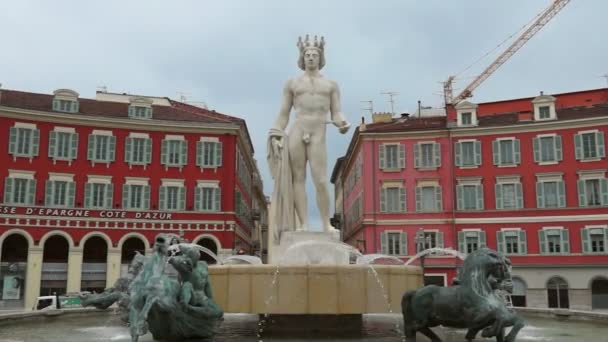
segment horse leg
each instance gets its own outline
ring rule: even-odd
[[[416,329],[412,327],[410,327],[404,326],[404,330],[405,340],[407,342],[416,342]]]
[[[506,337],[506,342],[514,342],[516,337],[519,332],[525,325],[524,321],[520,316],[514,315],[513,315],[511,319],[513,327],[509,333]]]
[[[480,329],[481,328],[470,328],[467,332],[465,336],[465,339],[469,342],[473,341],[475,338]]]
[[[431,342],[442,342],[442,341],[429,327],[425,327],[419,329],[420,332],[431,340]]]

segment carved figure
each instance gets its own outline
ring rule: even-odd
[[[445,288],[433,285],[429,285],[417,290],[406,292],[402,299],[402,310],[404,321],[405,336],[407,341],[416,341],[416,332],[419,331],[434,342],[442,341],[430,328],[440,325],[451,327],[469,329],[465,337],[468,341],[472,341],[478,332],[483,329],[482,336],[487,337],[495,336],[498,342],[513,342],[524,324],[523,319],[509,309],[498,295],[495,290],[502,287],[508,289],[508,284],[510,280],[510,261],[495,251],[486,248],[482,248],[468,255],[464,262],[458,285]],[[508,335],[504,337],[504,327],[513,326]]]

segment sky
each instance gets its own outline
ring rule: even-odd
[[[279,0],[81,1],[20,1],[0,1],[0,82],[3,88],[51,94],[57,88],[71,88],[86,98],[94,98],[96,90],[103,85],[111,92],[171,97],[179,100],[182,95],[192,102],[205,102],[211,110],[244,118],[247,122],[267,195],[273,190],[266,160],[266,136],[279,110],[282,88],[286,80],[299,74],[296,41],[301,34],[324,35],[326,42],[326,65],[321,73],[340,84],[343,110],[353,124],[371,120],[362,101],[373,100],[373,111],[390,111],[388,97],[381,92],[396,92],[395,113],[414,112],[419,99],[424,106],[442,106],[442,82],[450,75],[459,75],[455,88],[463,88],[509,45],[494,48],[526,24],[550,4],[550,0],[330,0],[291,1]],[[573,0],[516,54],[474,91],[473,103],[534,96],[540,92],[557,93],[604,87],[608,85],[608,48],[606,43],[608,0]],[[332,126],[328,126],[328,178],[337,158],[344,154],[354,130],[342,135]],[[308,176],[309,213],[312,226],[320,228],[312,182]],[[461,74],[465,68],[493,49],[493,53]]]

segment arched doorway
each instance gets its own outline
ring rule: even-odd
[[[46,240],[43,247],[43,259],[40,294],[42,296],[57,294],[58,295],[66,294],[67,282],[68,258],[69,250],[69,244],[66,238],[60,235],[53,235]]]
[[[127,276],[129,265],[133,259],[137,252],[145,256],[145,245],[143,241],[139,238],[135,237],[129,237],[123,244],[121,250],[121,277]]]
[[[205,237],[205,238],[200,239],[197,243],[199,245],[205,247],[210,250],[217,256],[218,248],[214,240]],[[201,251],[200,253],[201,257],[200,260],[206,261],[209,264],[216,264],[216,260],[212,257],[205,253]]]
[[[559,277],[551,277],[547,283],[548,301],[548,308],[569,308],[569,295],[568,284],[563,278]]]
[[[4,239],[0,259],[0,273],[1,277],[0,282],[0,301],[5,308],[23,308],[26,282],[26,274],[28,251],[28,242],[26,238],[20,234],[15,234],[10,235]]]
[[[99,293],[104,291],[106,284],[107,255],[108,247],[106,242],[101,236],[94,236],[87,239],[83,247],[83,257],[81,283],[81,291],[86,291]]]
[[[608,279],[604,278],[597,278],[592,281],[591,286],[592,305],[592,309],[608,309]]]
[[[527,287],[524,281],[517,277],[512,278],[513,286],[513,292],[511,296],[511,299],[513,306],[520,307],[526,307],[526,297]]]

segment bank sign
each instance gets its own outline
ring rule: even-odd
[[[31,216],[43,216],[66,217],[75,217],[113,219],[141,219],[164,220],[168,220],[172,219],[172,213],[161,212],[139,211],[109,210],[101,210],[53,208],[49,208],[45,207],[41,208],[5,206],[0,206],[0,214],[7,214]]]

